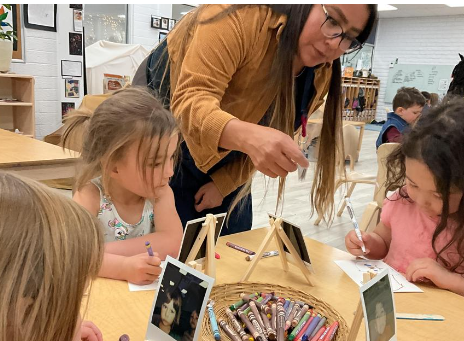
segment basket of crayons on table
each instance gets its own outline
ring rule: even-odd
[[[269,285],[262,283],[241,282],[243,283],[225,284],[215,286],[212,290],[207,312],[202,322],[202,340],[209,341],[217,340],[247,341],[322,341],[337,341],[346,340],[349,330],[345,321],[338,312],[326,303],[302,291],[277,285]]]

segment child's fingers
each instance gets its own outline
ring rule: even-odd
[[[89,321],[83,321],[82,326],[83,326],[91,330],[96,337],[96,341],[103,341],[103,339],[101,331],[99,329],[93,322]],[[90,338],[89,340],[91,340]],[[91,334],[92,336],[92,333]]]
[[[145,259],[146,263],[152,266],[154,266],[159,267],[161,264],[161,259],[155,256],[147,256]]]

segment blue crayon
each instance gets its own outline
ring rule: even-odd
[[[285,299],[285,302],[283,307],[286,312],[290,303],[290,300],[289,299]]]
[[[216,341],[222,340],[221,339],[215,315],[213,308],[214,307],[210,304],[208,304],[207,307],[208,309],[211,326],[212,332]]]
[[[290,314],[295,304],[295,301],[292,300],[289,305],[287,309],[286,308],[286,312],[285,317],[287,321],[288,317]]]
[[[324,326],[327,320],[326,317],[322,317],[322,319],[320,321],[317,325],[313,332],[312,332],[310,336],[311,338],[315,336],[318,331],[323,327],[321,326]]]
[[[301,339],[303,341],[305,341],[309,339],[310,335],[315,329],[321,319],[321,315],[317,314],[319,315],[315,316],[306,330]]]

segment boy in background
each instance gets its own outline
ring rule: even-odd
[[[418,119],[426,102],[426,100],[419,90],[413,87],[401,87],[397,92],[393,100],[393,112],[388,113],[386,122],[383,125],[376,143],[376,148],[378,148],[381,144],[389,142],[401,142],[403,132]]]

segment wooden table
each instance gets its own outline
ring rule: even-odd
[[[306,242],[315,272],[312,279],[315,286],[310,287],[294,265],[289,264],[290,270],[287,274],[282,270],[281,263],[278,257],[262,259],[251,276],[250,281],[266,282],[289,286],[302,290],[327,302],[342,315],[350,327],[359,301],[359,288],[332,260],[353,259],[349,254],[306,237]],[[155,292],[129,292],[127,282],[98,278],[93,284],[85,318],[96,323],[103,333],[104,341],[117,341],[122,334],[128,334],[132,341],[140,341],[144,339],[146,329]],[[464,297],[444,290],[421,285],[425,293],[400,293],[394,294],[397,312],[439,314],[447,319],[442,322],[397,320],[398,340],[458,340],[464,333]],[[255,251],[268,230],[263,228],[219,238],[216,250],[221,257],[217,262],[217,271],[216,284],[239,281],[250,263],[245,260],[245,254],[228,247],[224,244],[229,241]],[[356,340],[365,340],[364,324],[362,324]],[[273,245],[269,250],[275,249]]]
[[[365,128],[365,122],[357,121],[352,121],[342,120],[342,122],[343,126],[348,125],[352,125],[360,128],[357,149],[358,155],[360,155],[360,153],[362,145],[362,141]],[[323,120],[321,119],[308,119],[307,123],[318,124],[322,124]]]
[[[44,180],[73,177],[75,173],[75,165],[79,154],[70,150],[64,151],[61,147],[31,138],[0,129],[0,171],[10,172],[37,180]]]

